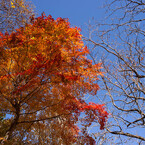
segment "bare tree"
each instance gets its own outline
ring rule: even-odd
[[[97,97],[108,106],[108,110],[111,115],[106,126],[106,130],[101,134],[102,138],[100,140],[98,144],[123,144],[127,143],[140,144],[142,145],[145,144],[145,79],[145,20],[144,16],[145,10],[145,1],[141,0],[108,0],[108,2],[104,7],[107,11],[107,15],[105,19],[99,23],[99,22],[89,25],[89,38],[84,38],[88,43],[89,48],[90,46],[90,55],[95,63],[99,60],[102,64],[102,71],[104,71],[104,76],[100,78],[100,85],[101,90]],[[94,134],[96,137],[100,138],[100,135]]]

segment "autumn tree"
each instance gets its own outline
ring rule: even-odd
[[[12,32],[14,29],[24,25],[29,22],[29,17],[34,15],[34,6],[29,2],[24,1],[26,0],[1,0],[0,3],[0,31],[3,32]]]
[[[144,16],[145,8],[145,2],[141,0],[109,0],[105,5],[106,14],[107,14],[103,21],[96,23],[92,23],[89,28],[89,37],[85,38],[90,46],[90,56],[93,58],[94,62],[99,61],[102,63],[103,71],[105,72],[101,80],[99,85],[103,94],[98,93],[97,96],[100,101],[106,103],[110,112],[112,117],[109,120],[105,130],[99,134],[95,135],[99,142],[97,142],[101,144],[105,143],[110,144],[139,144],[143,145],[145,142],[145,102],[145,48],[144,44],[145,38],[145,21]]]
[[[24,27],[17,29],[11,33],[1,33],[0,38],[0,102],[1,100],[0,109],[1,114],[9,116],[7,118],[3,118],[8,122],[6,126],[1,128],[3,132],[1,136],[4,140],[1,141],[6,144],[14,143],[29,144],[69,144],[73,143],[78,144],[95,144],[94,139],[88,134],[87,129],[91,124],[92,122],[96,122],[100,124],[100,129],[104,129],[105,124],[108,114],[105,109],[103,104],[99,105],[100,104],[91,103],[87,104],[83,98],[87,94],[95,95],[99,88],[97,83],[98,79],[98,75],[103,75],[100,71],[101,65],[100,63],[93,64],[91,60],[86,57],[89,51],[83,43],[79,28],[75,27],[76,28],[71,27],[67,19],[58,18],[55,20],[50,16],[46,17],[43,13],[41,17],[31,20],[31,24],[28,24]],[[81,128],[78,127],[78,123],[81,123]],[[80,119],[79,115],[84,117]]]

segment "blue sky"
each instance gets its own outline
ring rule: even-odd
[[[83,32],[87,27],[88,22],[93,18],[98,21],[99,20],[103,18],[103,12],[101,8],[103,4],[101,1],[101,0],[64,0],[31,0],[33,4],[34,4],[36,8],[36,13],[37,11],[38,15],[41,15],[42,12],[45,12],[46,15],[52,15],[52,17],[56,19],[57,17],[68,18],[72,26],[76,26],[81,28]]]

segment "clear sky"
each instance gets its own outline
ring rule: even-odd
[[[36,8],[36,13],[37,11],[38,15],[41,15],[42,12],[45,12],[46,15],[52,15],[52,17],[56,19],[57,17],[68,18],[72,26],[76,26],[81,28],[83,32],[87,27],[86,26],[92,18],[93,19],[98,20],[103,19],[103,12],[101,8],[103,4],[102,2],[101,4],[101,0],[31,0],[33,4],[34,4]]]

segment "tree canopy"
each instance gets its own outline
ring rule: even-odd
[[[94,144],[94,140],[87,132],[87,127],[91,125],[91,123],[97,121],[100,125],[100,129],[103,129],[108,115],[103,104],[88,103],[82,98],[87,94],[95,95],[100,87],[97,85],[98,75],[102,75],[100,63],[94,64],[86,57],[89,51],[83,43],[79,28],[75,27],[71,27],[67,19],[58,18],[55,20],[50,16],[46,17],[45,14],[35,19],[31,17],[31,24],[27,24],[25,27],[21,27],[10,33],[0,33],[0,100],[1,102],[0,107],[0,111],[3,116],[7,115],[6,121],[5,125],[1,125],[0,133],[3,138],[2,142],[8,143],[13,142],[21,142],[29,144],[34,144],[40,142],[43,144],[47,144],[53,142],[53,144],[62,144],[75,143],[79,144],[83,143]],[[80,121],[83,127],[79,129],[78,122]],[[81,112],[86,115],[81,119],[78,117],[81,116]]]

